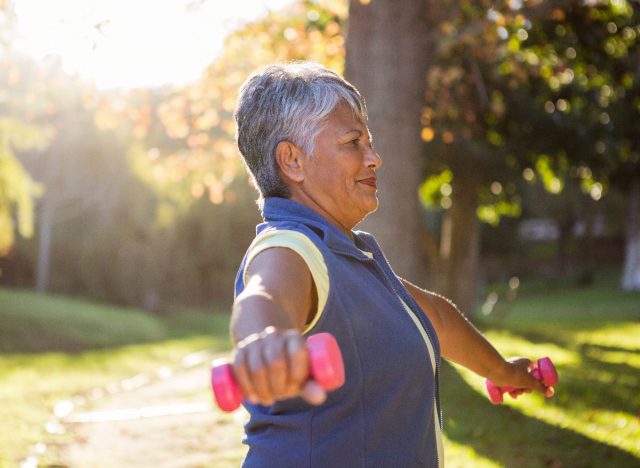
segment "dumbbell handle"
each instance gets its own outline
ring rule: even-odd
[[[342,356],[336,340],[330,333],[319,333],[309,337],[306,342],[306,346],[309,356],[309,363],[310,377],[327,391],[335,390],[343,385],[345,380]],[[233,373],[233,366],[227,360],[218,360],[213,363],[211,374],[211,382],[214,395],[218,405],[223,411],[232,412],[239,407],[244,397]]]
[[[544,357],[533,364],[531,374],[535,379],[543,383],[545,386],[550,387],[556,385],[558,381],[558,374],[550,358]],[[490,399],[493,404],[499,404],[503,402],[503,393],[510,393],[521,389],[517,387],[508,386],[498,387],[494,383],[487,379],[485,382],[485,386]]]

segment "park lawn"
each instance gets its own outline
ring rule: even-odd
[[[626,294],[616,289],[613,274],[598,278],[593,287],[583,289],[560,283],[554,285],[524,284],[519,299],[509,304],[497,303],[498,313],[481,318],[480,327],[503,354],[508,356],[521,355],[533,358],[550,356],[558,368],[560,379],[555,398],[545,399],[537,395],[527,395],[499,406],[491,405],[484,394],[482,379],[460,368],[443,363],[441,391],[444,414],[446,462],[448,467],[521,467],[640,466],[640,294]],[[0,467],[24,456],[27,449],[45,436],[42,428],[55,402],[87,389],[143,372],[179,359],[189,352],[207,348],[223,349],[228,345],[226,316],[211,314],[205,325],[199,314],[184,314],[181,321],[152,318],[166,338],[142,344],[124,344],[78,352],[0,354],[0,397],[10,411],[0,423]],[[4,323],[4,304],[14,292],[0,289],[0,320]],[[109,324],[109,311],[120,312],[116,308],[91,305],[100,308]],[[151,317],[141,312],[128,310],[127,314],[144,314],[134,320],[143,321]],[[176,323],[182,323],[179,335],[171,337],[167,329],[176,331]],[[239,458],[227,461],[231,467],[239,465]],[[62,298],[49,298],[47,302],[68,301]],[[233,434],[240,446],[240,434]],[[148,336],[141,341],[154,340]],[[0,330],[0,341],[5,339]]]
[[[549,399],[536,395],[526,395],[514,401],[506,395],[504,405],[493,407],[484,397],[483,380],[465,369],[444,365],[442,394],[449,466],[479,466],[516,466],[520,467],[565,466],[640,466],[640,293],[623,293],[615,287],[617,276],[609,272],[599,277],[592,288],[579,288],[560,283],[524,285],[522,295],[514,303],[502,304],[495,317],[490,315],[481,321],[480,327],[495,346],[506,356],[524,356],[534,359],[550,356],[560,373],[555,397]]]
[[[54,463],[55,459],[47,460],[57,452],[51,445],[65,442],[65,435],[48,434],[45,427],[57,402],[136,375],[153,373],[161,366],[177,366],[186,355],[203,350],[223,350],[229,348],[228,329],[228,316],[221,314],[205,314],[194,311],[182,311],[161,319],[139,310],[102,305],[83,300],[53,296],[40,296],[29,292],[0,288],[0,398],[3,416],[0,420],[0,467],[16,466],[38,442],[46,441],[48,449],[40,461]]]

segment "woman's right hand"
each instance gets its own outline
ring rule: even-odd
[[[326,398],[326,392],[318,383],[310,379],[309,357],[305,344],[305,339],[297,329],[283,330],[270,326],[260,332],[249,335],[237,343],[234,364],[234,373],[239,386],[250,403],[271,406],[275,401],[300,396],[310,403],[316,405],[322,404]]]

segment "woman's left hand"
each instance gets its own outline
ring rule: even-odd
[[[504,365],[487,378],[497,386],[502,387],[515,387],[519,390],[510,391],[510,395],[515,398],[523,393],[529,393],[536,391],[548,397],[553,395],[553,387],[547,387],[541,382],[534,378],[531,373],[533,362],[526,358],[512,358],[504,361]]]

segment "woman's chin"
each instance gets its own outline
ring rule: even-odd
[[[375,212],[377,209],[379,205],[379,201],[378,199],[377,192],[372,196],[371,205],[372,205],[370,209],[369,213]]]
[[[365,203],[364,203],[362,208],[363,214],[362,219],[363,219],[370,214],[374,212],[378,209],[379,203],[377,198],[378,197],[374,195],[374,196]]]

